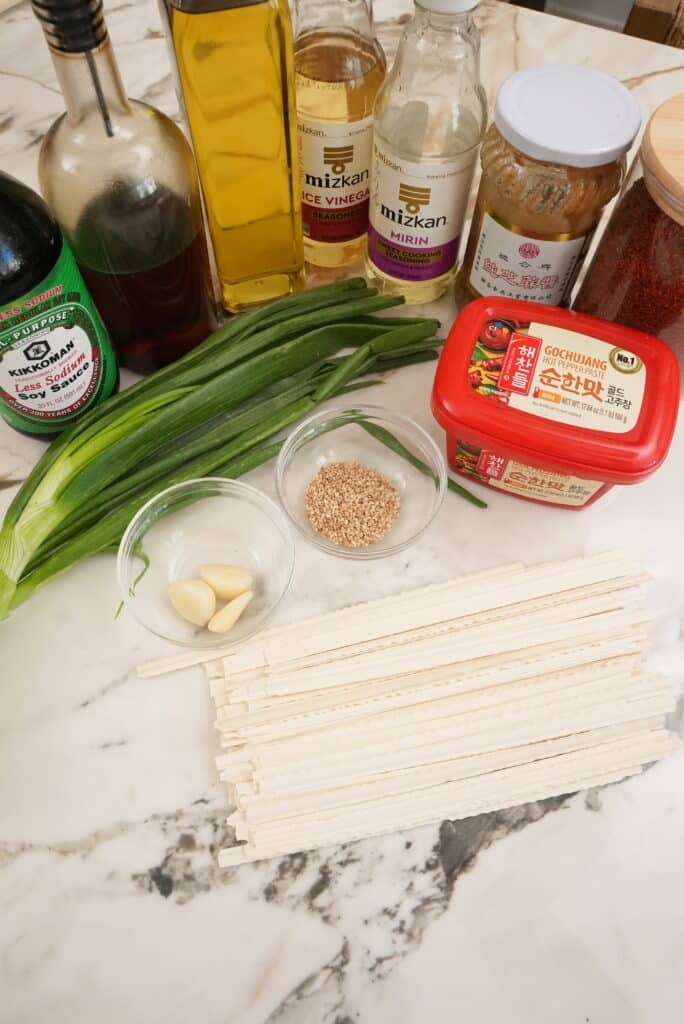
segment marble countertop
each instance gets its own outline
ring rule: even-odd
[[[680,1024],[684,1002],[684,889],[680,877],[684,839],[684,752],[622,784],[469,819],[222,872],[214,856],[224,839],[226,806],[213,767],[212,711],[204,677],[199,669],[141,682],[135,664],[165,651],[126,616],[113,620],[117,601],[111,557],[93,559],[42,591],[0,628],[0,1024],[156,1024],[358,1024],[407,1024],[505,1021],[526,1024]],[[575,515],[491,493],[486,514],[449,496],[434,528],[405,554],[373,566],[329,558],[298,542],[295,584],[280,617],[291,619],[398,589],[485,567],[516,557],[531,562],[608,549],[617,542],[638,549],[656,578],[654,597],[661,609],[653,661],[680,692],[684,673],[683,423],[665,468],[639,487],[616,489],[595,507]],[[483,70],[490,101],[500,80],[514,69],[537,61],[579,61],[613,74],[634,90],[646,117],[662,99],[684,89],[684,52],[503,5],[484,2],[477,15],[484,32]],[[63,104],[38,27],[26,2],[0,16],[0,167],[35,186],[38,144]],[[151,0],[105,2],[109,26],[129,93],[176,115],[176,106],[157,9]],[[383,390],[384,403],[412,414],[439,438],[427,406],[433,368],[422,366],[396,372]],[[0,513],[42,447],[1,425],[0,430]],[[382,0],[376,6],[383,41],[392,54],[408,0]],[[250,478],[272,494],[272,468],[262,468]],[[454,314],[450,299],[433,307],[447,324]],[[471,541],[486,519],[488,545]]]

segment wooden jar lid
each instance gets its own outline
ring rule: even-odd
[[[684,225],[684,93],[680,93],[666,101],[657,108],[648,123],[643,138],[641,150],[646,185],[653,199],[663,211],[678,223]]]

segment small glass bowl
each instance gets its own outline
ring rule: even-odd
[[[419,538],[432,522],[441,507],[447,487],[446,465],[438,446],[425,430],[408,417],[375,405],[360,405],[352,408],[326,410],[307,419],[289,436],[279,455],[276,467],[276,489],[283,507],[297,530],[316,547],[333,555],[358,559],[372,559],[399,553]],[[374,468],[390,481],[398,491],[401,502],[399,514],[393,527],[382,540],[363,548],[348,548],[332,543],[312,529],[305,508],[305,491],[310,480],[323,465],[339,461],[355,461]],[[427,468],[420,471],[402,455],[390,449],[362,426],[363,421],[377,430],[389,432],[415,458],[419,459]]]
[[[117,558],[118,585],[125,605],[135,619],[155,635],[178,644],[198,648],[224,647],[243,640],[262,626],[288,590],[294,567],[294,545],[286,518],[274,502],[257,489],[241,482],[219,478],[201,478],[174,485],[156,495],[133,518],[121,541]],[[185,621],[173,608],[167,594],[167,584],[180,579],[198,578],[200,566],[205,563],[219,563],[242,566],[251,570],[255,581],[255,596],[235,626],[227,634],[214,634]],[[139,545],[149,559],[148,570],[138,553]]]

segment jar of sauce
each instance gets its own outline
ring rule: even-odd
[[[684,360],[684,92],[663,103],[652,116],[645,130],[640,153],[634,163],[622,194],[602,238],[591,266],[574,304],[574,308],[657,336],[675,349],[680,358]]]
[[[555,305],[566,305],[595,228],[607,203],[619,190],[625,172],[625,156],[641,125],[638,103],[623,85],[606,75],[585,67],[566,65],[542,65],[515,72],[500,86],[495,105],[494,122],[484,139],[481,151],[482,177],[463,266],[458,278],[456,298],[460,305],[481,295],[495,295]]]

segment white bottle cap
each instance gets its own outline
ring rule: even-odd
[[[627,152],[639,129],[641,120],[639,105],[630,92],[618,81],[607,75],[583,66],[550,64],[526,68],[515,73],[503,82],[496,97],[494,118],[497,129],[510,144],[531,158],[578,167],[590,167],[610,163]]]
[[[451,14],[465,13],[475,8],[481,0],[416,0],[416,3],[422,8],[427,9],[436,13]]]

